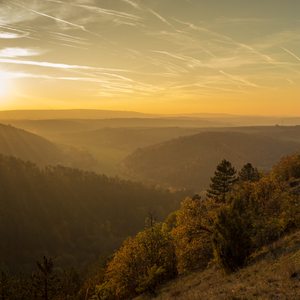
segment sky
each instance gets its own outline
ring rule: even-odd
[[[0,110],[23,109],[96,109],[135,111],[149,113],[223,113],[249,115],[300,116],[300,0],[294,0],[15,0],[0,0]]]

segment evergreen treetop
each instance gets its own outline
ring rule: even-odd
[[[240,172],[238,173],[240,182],[241,181],[247,181],[254,182],[259,181],[261,175],[260,174],[257,168],[254,168],[251,163],[246,163],[248,164],[244,165]]]
[[[207,190],[207,197],[210,198],[214,198],[218,201],[224,203],[225,203],[225,199],[232,186],[238,179],[235,175],[236,171],[229,161],[223,159],[221,163],[216,167],[215,176],[211,178],[212,183],[210,185],[210,189]]]

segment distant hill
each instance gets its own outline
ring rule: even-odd
[[[214,173],[216,166],[224,159],[229,160],[237,170],[241,169],[243,165],[249,162],[259,169],[269,169],[284,155],[296,152],[300,150],[300,143],[291,141],[284,141],[261,134],[250,134],[239,132],[204,132],[190,136],[181,137],[176,139],[137,150],[121,162],[119,166],[123,172],[137,179],[146,181],[153,184],[158,184],[175,187],[185,187],[192,188],[198,191],[208,188],[210,180]]]
[[[86,145],[93,145],[101,147],[115,148],[133,151],[139,148],[167,141],[173,138],[177,138],[181,136],[191,135],[199,132],[204,129],[196,128],[163,127],[149,127],[116,128],[107,127],[96,130],[73,133],[65,133],[57,136],[55,140],[62,143],[69,143],[76,144],[80,143]]]
[[[116,118],[127,118],[150,117],[155,116],[150,114],[145,114],[137,112],[127,111],[100,110],[92,109],[71,109],[69,110],[14,110],[0,111],[0,119],[11,120],[21,120],[19,119],[27,120],[25,119],[31,120],[54,119],[93,119]]]
[[[1,123],[10,125],[32,132],[50,139],[56,139],[57,135],[68,133],[77,133],[87,131],[93,131],[105,128],[164,128],[173,127],[188,128],[219,127],[229,125],[216,121],[212,122],[208,120],[204,120],[196,118],[183,118],[185,119],[177,118],[109,118],[105,119],[57,119],[25,120],[1,120]]]
[[[219,132],[230,131],[235,131],[262,135],[278,139],[284,141],[296,141],[300,143],[300,126],[277,126],[245,127],[219,128],[183,127],[156,127],[125,127],[121,128],[105,127],[100,129],[80,132],[67,132],[59,134],[55,137],[55,141],[63,143],[81,144],[88,145],[96,145],[100,147],[105,146],[111,148],[125,149],[131,151],[144,147],[167,141],[171,139],[187,136],[207,131],[215,131]]]
[[[36,163],[40,165],[44,165],[53,164],[55,165],[60,163],[66,159],[66,157],[63,152],[52,143],[44,138],[17,128],[7,125],[0,124],[0,153],[6,155],[11,155],[22,159],[26,161],[29,160]]]
[[[120,119],[150,119],[150,122],[143,125],[136,121],[133,123],[121,126],[119,121],[117,126],[113,120],[111,125],[106,124],[105,126],[120,127],[127,126],[151,126],[160,127],[164,126],[197,127],[214,127],[243,126],[275,126],[275,124],[289,126],[300,125],[300,117],[266,116],[257,116],[237,115],[214,113],[200,113],[164,114],[152,114],[129,111],[99,110],[101,109],[68,109],[64,110],[14,110],[0,111],[0,123],[14,122],[17,120],[97,120]],[[163,124],[158,120],[165,120]]]

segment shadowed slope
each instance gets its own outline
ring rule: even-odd
[[[216,166],[224,159],[229,160],[238,171],[245,164],[250,162],[259,169],[269,169],[281,156],[295,152],[299,149],[299,143],[288,141],[280,141],[276,139],[258,134],[249,134],[238,132],[204,132],[192,136],[182,137],[167,142],[136,150],[133,154],[129,156],[120,164],[120,168],[127,174],[140,179],[145,179],[153,183],[165,184],[175,187],[186,187],[193,188],[198,190],[207,188]]]
[[[57,164],[62,162],[66,158],[62,151],[61,151],[52,143],[44,138],[20,129],[15,128],[9,125],[0,124],[0,153],[6,155],[11,155],[20,158],[24,160],[29,160],[36,163],[40,165]]]

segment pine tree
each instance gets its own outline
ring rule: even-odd
[[[238,179],[235,175],[236,171],[229,161],[223,159],[221,163],[216,167],[217,171],[215,171],[215,176],[211,178],[212,183],[210,185],[210,189],[207,190],[207,197],[210,198],[214,198],[218,201],[224,203],[225,203],[226,196],[230,190],[233,185]]]
[[[41,295],[43,300],[49,300],[52,296],[52,295],[56,293],[57,288],[58,278],[56,275],[52,275],[53,269],[53,264],[52,257],[48,260],[44,255],[43,262],[36,262],[38,268],[40,272],[37,273],[35,272],[32,273],[32,279]]]
[[[228,274],[235,271],[244,266],[248,258],[254,249],[254,245],[251,239],[251,233],[253,226],[250,212],[247,211],[247,207],[245,202],[242,198],[237,196],[232,201],[228,206],[220,209],[216,220],[214,224],[214,233],[212,239],[212,243],[213,245],[215,258],[221,269],[226,274]]]
[[[255,182],[259,180],[261,176],[260,175],[259,170],[258,172],[257,168],[254,168],[251,163],[246,163],[248,164],[244,165],[240,172],[238,173],[239,177],[239,180],[244,182],[246,181]]]

